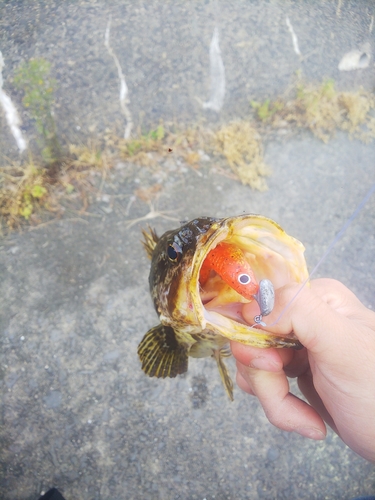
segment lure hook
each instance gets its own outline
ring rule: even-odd
[[[254,317],[255,324],[253,326],[259,325],[264,326],[268,326],[262,321],[264,316],[269,315],[272,311],[274,307],[275,298],[275,294],[273,285],[271,281],[267,279],[262,279],[259,283],[259,289],[257,294],[253,295],[259,306],[260,310],[260,314]]]

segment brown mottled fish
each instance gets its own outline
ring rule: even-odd
[[[263,216],[250,214],[220,219],[201,217],[184,224],[178,229],[169,231],[159,238],[153,230],[143,231],[143,244],[151,260],[151,269],[149,277],[150,292],[161,323],[149,330],[139,344],[138,351],[144,372],[151,377],[174,377],[188,370],[188,356],[199,358],[211,356],[215,358],[227,394],[233,401],[233,384],[223,360],[229,353],[228,344],[230,340],[261,348],[301,348],[299,341],[293,337],[281,337],[259,328],[258,324],[262,324],[262,317],[270,313],[273,307],[274,290],[290,282],[303,282],[308,276],[304,253],[304,246],[297,240],[289,235],[275,222]],[[254,325],[247,324],[242,317],[243,305],[254,301],[255,319]],[[251,286],[253,296],[241,291],[244,286]],[[230,265],[233,272],[224,272]],[[237,278],[240,286],[233,283]]]

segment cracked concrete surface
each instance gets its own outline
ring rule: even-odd
[[[127,220],[145,215],[150,208],[137,199],[125,216],[128,200],[136,187],[156,183],[159,173],[128,166],[112,170],[102,189],[107,196],[90,208],[91,216],[62,220],[2,239],[0,244],[1,412],[1,466],[0,497],[9,500],[36,500],[42,492],[55,485],[67,499],[297,499],[346,499],[375,492],[375,468],[349,450],[331,431],[324,442],[315,442],[271,427],[256,400],[235,389],[235,402],[227,401],[213,359],[191,360],[188,374],[171,380],[152,380],[142,374],[135,349],[146,330],[158,322],[148,292],[149,263],[139,242],[141,222],[128,229]],[[39,54],[56,61],[55,66],[61,86],[58,94],[60,126],[75,138],[76,132],[84,136],[92,122],[96,134],[105,127],[105,120],[117,120],[117,75],[103,42],[108,15],[112,14],[111,42],[125,70],[134,118],[143,110],[148,121],[161,118],[196,119],[203,111],[193,96],[207,98],[209,89],[208,52],[215,14],[221,30],[220,46],[226,70],[228,96],[220,120],[241,115],[247,97],[282,91],[299,65],[285,21],[286,13],[294,27],[302,54],[314,49],[305,70],[309,77],[333,76],[344,86],[373,85],[374,66],[360,73],[340,75],[336,69],[340,56],[364,37],[371,8],[370,2],[342,6],[340,16],[336,16],[336,3],[296,4],[252,2],[168,2],[38,2],[28,12],[22,2],[0,3],[1,49],[7,61],[8,75],[22,58]],[[199,171],[176,168],[167,175],[156,208],[180,220],[202,215],[223,216],[252,212],[270,216],[305,244],[308,266],[312,268],[374,180],[375,144],[365,145],[340,134],[326,146],[306,133],[293,138],[279,137],[265,144],[265,158],[273,171],[267,192],[261,194],[217,173],[211,161]],[[373,196],[319,270],[319,275],[336,278],[348,285],[368,307],[374,307],[375,243],[373,224],[375,201]],[[179,224],[159,217],[151,222],[160,233]],[[0,117],[2,152],[12,143]],[[184,90],[173,89],[172,70],[180,87],[186,78]],[[324,50],[324,41],[333,39],[332,50]]]

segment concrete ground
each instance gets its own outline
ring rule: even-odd
[[[235,402],[228,402],[212,359],[192,360],[187,374],[171,380],[151,380],[142,373],[136,352],[141,336],[158,321],[148,293],[148,262],[140,243],[140,230],[148,221],[129,226],[128,221],[144,216],[151,210],[147,203],[132,198],[135,188],[162,181],[163,187],[154,209],[164,214],[150,221],[159,233],[178,226],[178,221],[202,215],[223,216],[252,212],[269,216],[305,244],[308,265],[311,270],[374,181],[375,144],[363,144],[340,133],[326,145],[307,133],[292,137],[281,135],[265,143],[265,160],[273,168],[266,193],[255,192],[218,172],[212,159],[198,171],[169,161],[162,172],[119,163],[103,184],[101,200],[89,208],[90,216],[73,216],[8,236],[0,242],[1,414],[0,497],[6,500],[36,500],[42,492],[55,485],[68,500],[85,499],[347,499],[375,492],[375,468],[348,449],[332,431],[324,442],[315,442],[271,427],[257,401],[235,388]],[[293,79],[293,72],[300,68],[309,80],[333,77],[340,88],[373,87],[374,63],[366,70],[342,73],[336,69],[343,53],[371,40],[372,2],[202,2],[118,1],[46,2],[0,2],[0,48],[7,63],[4,89],[13,96],[10,76],[22,59],[38,55],[51,59],[59,84],[56,113],[63,136],[72,141],[101,134],[110,123],[122,128],[124,121],[119,110],[117,70],[102,41],[107,22],[112,15],[111,43],[119,58],[129,88],[130,108],[136,123],[157,123],[160,118],[186,123],[205,119],[208,124],[246,116],[249,98],[260,100],[284,91]],[[375,200],[373,196],[320,268],[316,275],[337,278],[351,288],[368,307],[374,307],[375,239],[373,228]],[[215,25],[219,28],[221,50],[226,73],[226,93],[221,113],[203,110],[200,102],[209,100],[209,46]],[[17,155],[4,116],[0,115],[0,148],[10,156]],[[302,55],[296,56],[285,19],[287,15],[294,28]],[[25,115],[25,132],[31,136],[31,127]]]

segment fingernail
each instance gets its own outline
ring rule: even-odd
[[[280,369],[279,365],[273,361],[272,361],[267,358],[260,356],[261,357],[254,358],[251,362],[249,366],[256,369],[267,371],[275,371],[275,369]]]
[[[293,430],[295,432],[305,437],[316,440],[322,440],[326,437],[324,433],[319,429],[311,427],[299,427]]]

